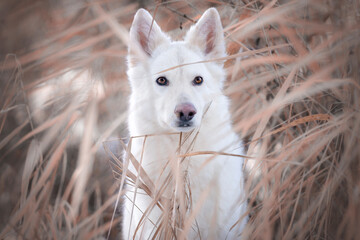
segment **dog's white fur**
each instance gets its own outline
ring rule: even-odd
[[[242,158],[221,155],[199,155],[185,158],[180,164],[178,155],[189,152],[212,151],[243,154],[242,143],[232,129],[230,117],[228,99],[221,93],[225,74],[221,61],[212,61],[186,65],[191,63],[219,58],[226,56],[223,32],[220,17],[216,9],[212,8],[205,12],[197,24],[190,28],[184,40],[173,42],[162,31],[146,10],[140,9],[136,14],[130,32],[129,65],[128,74],[132,91],[130,99],[128,126],[131,136],[163,134],[159,135],[132,139],[131,152],[149,177],[154,186],[153,191],[158,192],[167,176],[173,176],[163,194],[164,199],[192,194],[185,211],[188,217],[196,216],[186,237],[190,239],[217,239],[237,239],[246,222],[246,200],[243,185]],[[159,225],[162,212],[156,205],[140,225],[134,237],[135,231],[145,211],[155,201],[139,188],[135,188],[133,184],[128,184],[124,210],[123,231],[124,239],[151,239],[156,230],[155,225]],[[177,117],[173,110],[180,103],[192,103],[197,112],[192,120],[192,127],[181,128],[176,125]],[[155,82],[159,76],[165,76],[169,81],[169,86],[160,86]],[[195,86],[192,82],[195,76],[201,76],[204,80],[203,85]],[[165,135],[173,132],[185,132],[181,135],[182,145],[179,150],[179,134]],[[130,160],[129,171],[138,174],[139,168],[132,165]],[[178,199],[178,208],[184,208],[184,204]],[[140,173],[140,177],[135,185],[145,180]],[[175,230],[176,234],[182,234],[180,230]],[[177,67],[163,72],[171,67]]]

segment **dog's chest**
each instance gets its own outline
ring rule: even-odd
[[[176,171],[180,171],[184,175],[193,171],[201,166],[201,164],[210,156],[195,155],[200,151],[204,151],[205,148],[208,151],[217,151],[216,146],[210,146],[207,141],[207,139],[198,134],[194,133],[195,134],[182,134],[151,136],[132,139],[131,151],[136,159],[142,166],[151,179],[155,182],[165,178],[170,174],[174,174]]]

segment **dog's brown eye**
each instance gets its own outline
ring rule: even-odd
[[[159,77],[158,79],[157,77],[156,83],[161,86],[165,86],[169,85],[169,82],[166,77]]]
[[[203,78],[200,76],[196,76],[193,81],[193,84],[196,85],[201,85],[203,82]]]

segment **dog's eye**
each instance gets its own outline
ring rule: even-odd
[[[200,76],[196,76],[193,81],[193,84],[196,85],[201,85],[203,82],[203,78]]]
[[[158,79],[157,77],[156,83],[161,86],[165,86],[169,85],[169,82],[166,77],[159,77]]]

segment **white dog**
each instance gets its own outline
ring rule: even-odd
[[[130,101],[128,122],[130,134],[132,138],[124,162],[129,178],[125,200],[122,232],[125,239],[239,239],[247,219],[242,167],[244,159],[233,155],[243,154],[242,143],[232,129],[230,117],[228,100],[222,93],[222,86],[226,76],[221,58],[226,56],[222,25],[217,9],[211,8],[205,12],[199,21],[188,32],[184,41],[173,41],[164,33],[146,10],[140,8],[136,14],[130,31],[129,64],[128,74],[132,90]]]

